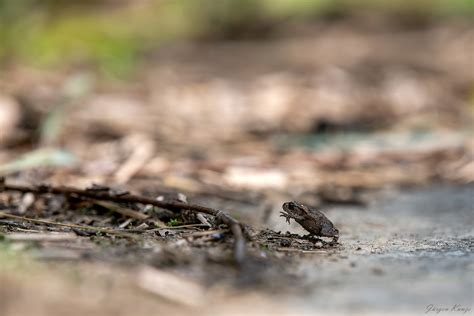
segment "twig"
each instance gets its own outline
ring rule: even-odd
[[[163,227],[155,229],[151,229],[154,230],[161,230],[178,229],[188,228],[203,227],[209,227],[205,224],[187,224],[185,225],[171,226],[167,227]]]
[[[125,216],[133,218],[133,219],[144,220],[148,219],[150,216],[130,209],[128,208],[122,207],[110,202],[104,201],[94,201],[94,204],[101,206],[107,209]]]
[[[39,224],[44,224],[48,225],[65,227],[84,230],[90,230],[103,233],[112,234],[124,237],[131,238],[136,238],[137,236],[135,235],[106,228],[100,228],[91,226],[71,224],[53,222],[46,220],[35,219],[6,213],[0,210],[0,218],[2,217],[14,219]]]
[[[186,234],[188,235],[182,236],[187,238],[190,237],[201,237],[210,235],[214,234],[218,234],[228,232],[228,229],[218,229],[216,230],[200,231],[192,233]]]
[[[14,191],[26,193],[29,192],[36,194],[60,194],[79,197],[123,203],[135,203],[148,204],[173,211],[188,210],[197,213],[204,213],[215,216],[217,220],[227,225],[230,229],[234,237],[234,261],[239,264],[243,263],[245,255],[245,240],[242,231],[241,224],[235,219],[224,212],[207,207],[174,201],[159,201],[154,199],[127,193],[123,195],[114,195],[106,191],[85,190],[68,187],[56,187],[43,185],[37,186],[30,186],[10,185],[6,184],[4,178],[0,178],[0,192],[5,191]]]
[[[291,248],[278,248],[275,250],[283,252],[295,252],[303,254],[328,254],[328,251],[326,250],[306,250]]]

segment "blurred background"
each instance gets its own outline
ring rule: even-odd
[[[139,0],[0,0],[0,176],[8,176],[8,180],[31,184],[43,182],[83,187],[94,183],[116,186],[144,194],[183,193],[200,204],[230,210],[235,216],[257,228],[287,229],[287,224],[277,217],[282,201],[296,200],[313,206],[342,205],[369,207],[373,198],[365,194],[386,189],[423,187],[443,183],[452,188],[438,195],[449,201],[458,187],[474,182],[473,142],[474,94],[474,4],[472,0]],[[403,203],[381,215],[376,212],[332,213],[335,223],[346,236],[347,251],[357,250],[359,239],[367,236],[367,250],[376,238],[399,226],[394,217]],[[405,233],[411,237],[423,224],[418,215],[421,200],[436,201],[437,191],[413,199],[413,213],[406,214],[406,222],[418,225]],[[473,290],[462,265],[449,280],[463,277],[463,300]],[[372,292],[360,292],[370,304],[374,293],[399,279],[396,274],[393,279],[375,284]],[[428,287],[422,289],[432,304],[445,292],[429,292]],[[403,257],[404,251],[419,244],[402,244],[395,256]],[[328,280],[316,279],[316,284],[331,284],[334,270],[330,270]],[[348,303],[353,292],[338,296],[343,304]],[[465,200],[472,192],[472,185],[461,194]],[[466,207],[464,224],[473,223]],[[360,284],[373,279],[375,269]],[[441,215],[430,214],[434,224]],[[400,288],[410,280],[401,279]],[[431,260],[423,266],[435,266]]]
[[[19,153],[46,145],[62,149],[27,161],[31,164],[53,163],[66,164],[93,159],[84,146],[133,137],[154,147],[152,157],[158,150],[162,169],[174,153],[181,158],[204,158],[213,155],[235,156],[235,152],[260,156],[289,149],[317,151],[329,146],[343,156],[349,150],[377,150],[377,146],[417,147],[419,143],[440,146],[440,141],[458,146],[464,141],[472,119],[474,97],[472,64],[473,38],[472,19],[474,8],[470,0],[403,1],[300,0],[218,1],[121,1],[91,0],[74,3],[65,0],[0,1],[0,56],[1,122],[0,144],[5,150],[0,155],[4,173],[28,167],[6,164]],[[117,169],[116,161],[110,161],[109,173]]]

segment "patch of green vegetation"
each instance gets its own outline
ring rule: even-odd
[[[176,219],[171,219],[167,224],[170,226],[177,226],[179,225],[179,221]]]
[[[271,20],[304,19],[313,18],[333,12],[347,12],[353,10],[377,10],[410,14],[443,16],[450,15],[474,15],[474,2],[470,0],[394,0],[390,1],[364,0],[193,0],[168,1],[152,0],[138,3],[124,1],[117,3],[101,0],[91,0],[78,2],[50,0],[41,1],[29,0],[0,0],[0,37],[2,41],[0,48],[0,61],[15,61],[41,67],[59,67],[79,65],[94,65],[103,73],[111,77],[126,77],[138,66],[143,59],[144,54],[173,40],[193,39],[213,34],[224,36],[232,36],[249,26],[263,24]]]
[[[143,6],[118,7],[107,10],[88,8],[80,10],[69,10],[66,4],[61,8],[40,5],[34,1],[19,1],[23,5],[13,3],[7,0],[0,0],[0,17],[4,17],[0,23],[5,44],[0,47],[0,58],[7,59],[16,59],[40,67],[57,67],[65,65],[81,65],[85,63],[95,66],[105,74],[114,77],[122,77],[128,75],[139,63],[141,54],[170,40],[189,37],[196,33],[199,28],[197,21],[188,11],[190,2],[173,1],[164,3],[160,1],[152,1],[148,4]]]

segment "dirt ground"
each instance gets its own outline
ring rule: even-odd
[[[233,255],[236,234],[212,215],[128,202],[112,203],[77,195],[19,193],[9,190],[0,193],[0,315],[243,315],[374,315],[473,314],[474,283],[473,274],[474,175],[472,115],[474,29],[471,21],[448,21],[413,29],[365,18],[348,21],[296,25],[264,41],[180,43],[166,48],[149,57],[148,67],[130,82],[104,82],[82,69],[52,74],[13,66],[0,82],[2,93],[0,100],[0,173],[8,184],[65,186],[100,191],[119,197],[124,191],[157,200],[188,203],[226,212],[242,224],[246,241],[246,260],[236,265]],[[289,226],[280,215],[282,203],[293,200],[320,208],[341,232],[337,245],[305,238],[306,232],[293,220]]]
[[[278,246],[274,252],[265,248],[259,251],[260,262],[241,271],[210,261],[201,267],[192,260],[184,263],[169,253],[179,247],[166,250],[165,245],[151,241],[142,248],[124,249],[124,245],[90,245],[88,240],[45,242],[39,248],[30,245],[30,255],[46,262],[34,264],[32,269],[23,259],[2,269],[2,315],[50,315],[52,309],[58,313],[104,315],[148,314],[158,312],[174,314],[188,314],[190,308],[198,314],[279,314],[288,315],[311,314],[377,314],[381,313],[419,315],[425,313],[431,304],[440,308],[457,306],[472,309],[473,281],[473,245],[472,186],[435,185],[425,188],[386,192],[368,208],[354,207],[332,207],[327,213],[341,229],[340,245],[333,249],[317,249],[300,251],[296,248]],[[267,227],[301,233],[301,229],[294,225],[287,227],[274,213]],[[147,284],[154,276],[159,283],[156,297],[152,285]],[[168,297],[160,289],[160,285],[167,291],[177,290]],[[14,249],[23,243],[12,241],[10,246]]]

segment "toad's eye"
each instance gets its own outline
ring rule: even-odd
[[[292,210],[296,209],[296,204],[292,202],[290,202],[288,206],[289,209]]]

